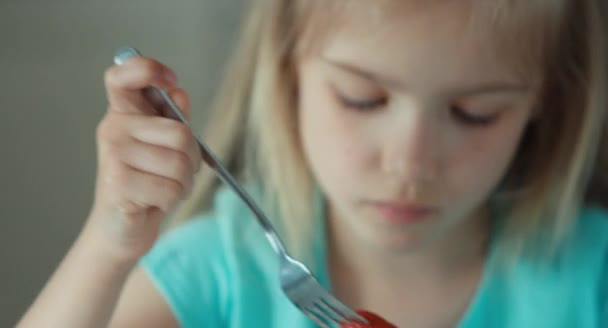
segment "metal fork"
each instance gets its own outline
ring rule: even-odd
[[[199,146],[203,159],[216,173],[223,182],[229,185],[245,203],[254,214],[258,222],[263,229],[266,237],[279,258],[280,262],[279,278],[282,290],[289,300],[300,310],[317,324],[322,327],[330,328],[332,324],[343,324],[356,322],[367,323],[366,319],[361,316],[340,301],[321,285],[308,268],[302,263],[289,256],[283,243],[268,219],[245,190],[240,185],[202,140],[194,132],[190,124],[180,109],[173,101],[165,90],[151,87],[145,92],[154,92],[164,100],[165,104],[171,110],[163,113],[167,117],[181,121],[190,128]],[[139,51],[130,47],[122,47],[115,53],[114,61],[118,66],[130,58],[141,55]]]

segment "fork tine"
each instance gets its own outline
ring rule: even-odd
[[[338,313],[341,317],[345,318],[345,321],[350,321],[355,320],[364,323],[368,323],[367,320],[357,313],[352,310],[330,294],[328,293],[323,297],[322,301],[330,308],[332,312]]]
[[[314,304],[308,308],[310,312],[315,314],[319,317],[323,319],[324,321],[332,323],[336,323],[340,324],[341,322],[336,319],[331,317],[330,315],[326,313],[320,308],[319,308],[317,304]]]
[[[304,308],[301,308],[301,311],[305,314],[318,325],[323,328],[332,328],[332,327],[318,317],[316,313],[310,311]]]
[[[317,302],[314,304],[321,308],[324,312],[328,314],[332,317],[337,321],[341,323],[350,321],[349,320],[349,318],[341,313],[340,313],[329,304],[325,299],[322,298]]]

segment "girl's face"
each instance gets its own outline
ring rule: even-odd
[[[299,114],[300,134],[305,154],[312,171],[328,198],[329,209],[350,232],[374,244],[400,248],[412,246],[473,216],[479,210],[505,174],[514,155],[524,130],[531,117],[534,89],[517,75],[510,64],[492,55],[495,45],[491,36],[476,35],[466,28],[467,10],[465,2],[442,3],[387,12],[371,11],[363,5],[350,6],[319,51],[301,58],[298,64],[299,76]]]

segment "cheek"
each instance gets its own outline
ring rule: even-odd
[[[347,110],[337,107],[336,101],[322,83],[316,83],[303,79],[300,84],[299,115],[299,123],[300,137],[304,154],[313,173],[321,185],[329,192],[352,188],[365,172],[364,168],[371,158],[371,152],[367,150],[368,146],[359,135],[361,130],[354,126],[355,122],[348,117]]]
[[[449,178],[451,182],[445,185],[450,187],[449,194],[469,198],[469,202],[482,202],[500,182],[509,168],[518,146],[524,124],[518,120],[508,122],[485,133],[478,133],[466,140],[466,145],[454,153],[448,164],[453,173]]]

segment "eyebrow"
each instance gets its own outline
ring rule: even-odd
[[[462,95],[484,94],[501,93],[522,93],[526,92],[530,89],[528,85],[505,82],[500,82],[487,82],[460,88],[455,93]],[[365,70],[354,65],[323,57],[324,60],[331,65],[365,79],[391,88],[406,89],[406,85],[396,79],[385,76],[381,74]]]
[[[380,74],[364,70],[354,65],[347,63],[338,61],[324,57],[322,59],[331,65],[336,67],[342,70],[358,76],[370,81],[375,82],[382,85],[405,89],[406,87],[402,82],[392,78],[385,77]]]

